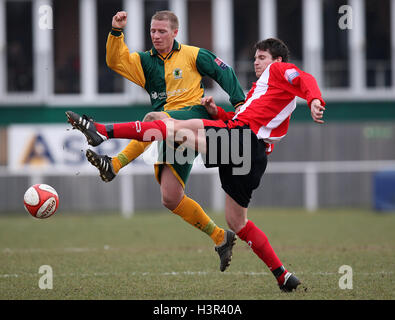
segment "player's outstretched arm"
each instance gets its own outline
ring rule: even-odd
[[[126,26],[127,22],[127,12],[123,11],[119,11],[121,12],[117,12],[113,17],[112,22],[112,27],[115,28],[123,29]]]
[[[313,99],[311,103],[311,115],[314,121],[321,124],[325,122],[322,120],[325,107],[322,105],[320,100],[318,99]]]

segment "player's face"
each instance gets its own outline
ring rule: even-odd
[[[151,20],[151,27],[150,32],[153,45],[157,51],[161,54],[166,54],[170,52],[173,46],[174,40],[178,32],[178,29],[172,30],[170,26],[170,22],[167,20]]]
[[[262,50],[258,49],[255,54],[254,61],[254,68],[257,78],[261,78],[260,77],[267,67],[272,63],[276,61],[282,61],[282,58],[280,57],[273,59],[272,55],[267,51]]]

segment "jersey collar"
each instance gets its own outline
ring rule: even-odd
[[[173,46],[171,51],[168,53],[166,57],[161,56],[158,52],[153,46],[150,51],[151,56],[157,55],[163,57],[165,59],[171,55],[173,51],[179,51],[181,48],[181,44],[174,40]]]

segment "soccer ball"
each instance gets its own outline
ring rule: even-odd
[[[36,184],[27,189],[24,195],[24,207],[33,217],[41,219],[47,218],[53,215],[56,211],[58,207],[59,202],[59,198],[56,190],[52,187],[46,184]]]

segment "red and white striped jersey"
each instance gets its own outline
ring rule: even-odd
[[[230,112],[225,114],[224,110],[220,110],[218,117],[224,120],[236,119],[248,125],[258,138],[264,140],[268,145],[268,154],[272,149],[272,144],[280,140],[287,134],[290,118],[292,113],[296,107],[296,96],[306,99],[309,107],[313,99],[317,99],[321,100],[322,105],[325,105],[319,88],[316,81],[313,76],[297,68],[294,64],[281,62],[274,62],[268,66],[262,74],[258,81],[254,83],[248,94],[244,103],[240,108],[237,114]]]

